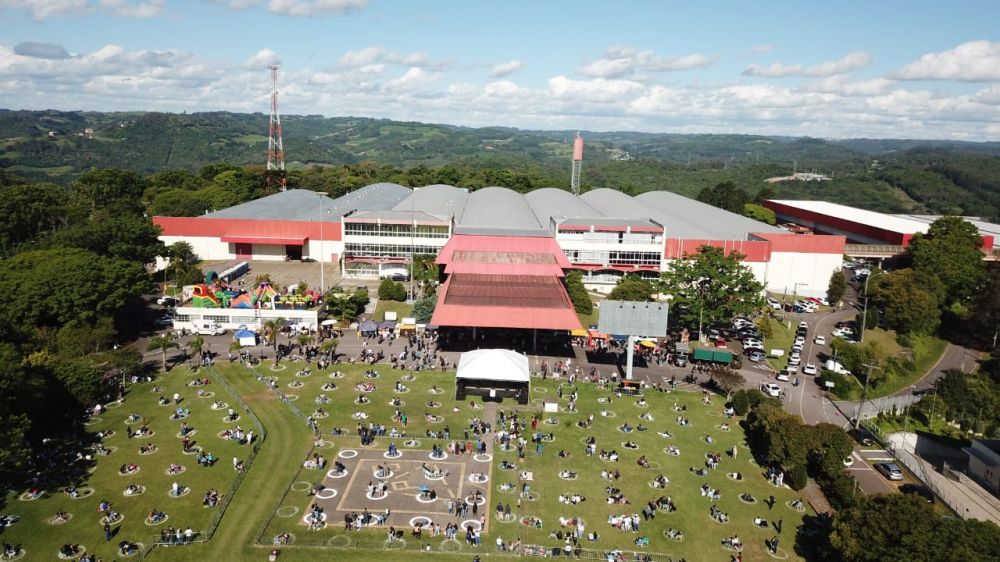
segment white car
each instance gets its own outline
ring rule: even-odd
[[[171,296],[161,296],[155,301],[158,305],[166,307],[175,307],[178,303],[177,299]]]
[[[798,325],[799,328],[807,328],[808,330],[808,322],[806,321],[800,321]]]
[[[852,467],[854,463],[854,459],[853,455],[845,458],[843,462],[844,466],[848,468]]]
[[[783,307],[779,300],[772,297],[767,297],[766,301],[769,306],[773,309],[779,310]]]
[[[780,371],[776,373],[776,379],[779,381],[788,382],[790,379],[789,373],[786,371]]]
[[[786,366],[786,371],[789,375],[797,373],[799,369],[799,365],[796,365],[790,364]]]
[[[801,356],[799,352],[797,352],[793,351],[790,355],[788,361],[789,364],[793,364],[797,365],[800,364],[801,360]]]
[[[761,385],[761,391],[767,395],[776,398],[780,396],[781,391],[780,387],[776,384],[772,383],[768,383]]]
[[[815,365],[810,362],[803,367],[802,372],[808,375],[816,375],[817,369]]]
[[[852,337],[854,333],[852,329],[848,328],[837,328],[832,331],[832,336],[834,337],[847,338]]]
[[[826,343],[825,336],[819,335],[814,338],[814,344],[819,345],[826,345]]]
[[[800,346],[804,345],[806,339],[802,336],[797,336],[794,341],[794,345],[798,345]]]

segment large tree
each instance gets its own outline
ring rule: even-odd
[[[102,256],[85,250],[73,248],[62,248],[21,253],[9,259],[0,261],[0,294],[5,295],[3,304],[0,308],[0,324],[5,323],[17,332],[29,333],[37,327],[51,327],[93,325],[100,317],[116,315],[126,304],[152,288],[142,264]]]
[[[884,322],[887,327],[902,333],[916,332],[928,334],[934,332],[940,323],[941,313],[939,302],[934,290],[927,287],[938,285],[938,278],[928,276],[921,279],[921,274],[913,269],[903,269],[877,276],[875,286],[871,288],[873,300],[884,312]]]
[[[47,241],[47,247],[72,247],[85,249],[107,257],[114,257],[143,264],[152,262],[156,257],[165,254],[166,247],[158,238],[162,229],[142,217],[126,215],[118,215],[98,220],[85,222],[63,230]]]
[[[667,271],[662,274],[662,292],[672,295],[674,307],[683,324],[689,326],[697,324],[701,334],[703,323],[714,324],[728,322],[736,315],[747,314],[763,307],[763,286],[754,276],[750,268],[741,263],[744,256],[735,252],[724,254],[722,249],[703,245],[695,255],[671,262]]]
[[[727,181],[710,188],[705,186],[698,194],[696,198],[700,201],[738,214],[742,214],[744,210],[744,206],[752,200],[745,190],[736,186],[731,182]]]
[[[827,300],[831,306],[836,306],[838,302],[840,302],[846,290],[846,280],[843,271],[839,269],[832,272],[830,279],[827,292]]]
[[[626,275],[620,279],[616,285],[608,295],[608,300],[631,301],[650,301],[654,289],[652,283],[636,275]]]
[[[588,294],[584,286],[581,272],[575,270],[569,272],[565,278],[567,292],[574,306],[576,312],[582,314],[591,314],[593,310],[593,303]]]
[[[834,560],[858,562],[880,562],[886,560],[906,560],[944,562],[990,561],[1000,559],[1000,529],[995,524],[956,519],[944,520],[935,515],[933,508],[920,497],[913,494],[891,494],[872,496],[834,515],[829,540]]]
[[[16,184],[0,188],[0,257],[11,255],[19,244],[30,241],[40,234],[46,232],[51,232],[64,223],[64,207],[67,199],[65,189],[51,184]]]
[[[914,236],[909,245],[909,253],[912,259],[914,269],[924,275],[934,276],[941,281],[946,299],[946,304],[967,302],[983,284],[986,278],[986,271],[981,250],[982,240],[975,226],[959,217],[947,216],[934,221],[929,227],[927,233],[919,233]]]
[[[84,173],[71,183],[70,194],[73,202],[90,210],[94,211],[113,203],[124,202],[131,206],[138,206],[142,194],[148,185],[147,180],[140,175],[132,171],[117,169],[100,169]]]

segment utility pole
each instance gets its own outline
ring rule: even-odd
[[[325,268],[324,264],[325,256],[325,242],[324,233],[325,211],[325,206],[324,204],[328,194],[327,192],[316,192],[320,198],[320,254],[319,258],[320,270],[321,275],[320,276],[321,298],[325,298]]]
[[[866,399],[870,378],[871,372],[881,368],[873,364],[865,364],[863,366],[868,368],[865,381],[863,388],[863,393],[858,405],[857,412],[855,419],[854,428],[857,429],[860,424],[860,417],[863,405]]]
[[[864,297],[863,316],[860,337],[859,342],[863,343],[865,331],[866,331],[867,316],[868,296],[868,284],[871,277],[870,274],[865,278],[864,293]]]
[[[797,289],[799,286],[808,285],[804,282],[795,282],[793,285],[793,289],[792,310],[794,313],[794,308],[797,297]],[[787,325],[788,329],[791,329],[791,318],[790,316]]]

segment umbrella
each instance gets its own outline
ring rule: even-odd
[[[656,347],[654,343],[647,340],[641,340],[639,343],[640,346],[648,348],[652,348]]]
[[[321,322],[321,326],[332,326],[337,324],[337,320],[333,319],[327,319]]]

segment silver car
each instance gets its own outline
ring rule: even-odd
[[[876,469],[880,472],[887,478],[890,480],[895,481],[903,480],[904,476],[902,471],[898,465],[894,463],[881,463],[876,465]]]

